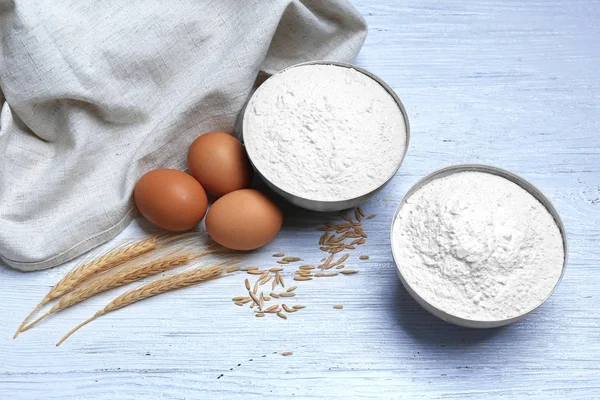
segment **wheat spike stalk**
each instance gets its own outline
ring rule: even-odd
[[[211,280],[223,277],[227,262],[223,262],[209,267],[204,267],[198,268],[168,277],[161,278],[129,291],[119,296],[112,301],[103,309],[97,312],[95,315],[78,325],[66,334],[56,345],[59,346],[69,337],[80,328],[99,317],[103,315],[151,297],[172,291],[188,287]]]
[[[153,275],[170,270],[188,263],[211,253],[213,251],[207,251],[195,255],[184,253],[179,254],[175,253],[166,255],[144,263],[127,268],[107,276],[103,275],[86,282],[74,290],[62,297],[50,310],[28,325],[22,328],[21,332],[25,332],[50,315],[79,303],[95,295],[109,290],[115,288],[120,287]]]
[[[157,234],[138,242],[132,244],[121,246],[107,252],[97,259],[85,262],[72,270],[56,284],[35,308],[23,321],[17,330],[13,338],[17,337],[29,319],[43,306],[52,300],[57,298],[72,290],[83,282],[99,274],[128,261],[136,258],[153,250],[158,246],[158,238],[163,234]]]

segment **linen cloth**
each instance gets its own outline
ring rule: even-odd
[[[0,0],[0,258],[11,267],[26,271],[43,269],[61,264],[107,241],[124,229],[136,214],[131,195],[135,183],[143,173],[159,167],[185,170],[188,145],[200,134],[214,130],[231,132],[237,114],[247,98],[260,71],[270,74],[296,63],[312,60],[353,61],[366,37],[366,23],[346,0],[211,0],[132,0],[126,1]]]

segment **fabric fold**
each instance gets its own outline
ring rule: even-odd
[[[59,265],[109,240],[125,228],[136,214],[131,195],[135,182],[148,170],[161,167],[184,169],[188,145],[200,134],[214,130],[232,132],[235,119],[252,89],[259,70],[270,73],[300,62],[324,59],[349,62],[355,58],[366,36],[366,22],[347,1],[289,0],[255,1],[223,0],[219,2],[134,0],[125,3],[57,0],[15,1],[0,8],[0,258],[9,265],[24,271],[38,270]]]

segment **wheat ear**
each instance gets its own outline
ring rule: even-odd
[[[193,255],[186,253],[179,254],[175,253],[160,257],[142,264],[123,269],[108,276],[102,275],[84,283],[74,290],[62,297],[50,310],[28,325],[22,328],[21,332],[25,332],[42,320],[50,315],[79,303],[95,295],[109,290],[115,288],[123,286],[150,276],[173,269],[212,253],[212,251],[208,251]]]
[[[121,246],[107,252],[99,258],[86,262],[70,271],[62,280],[58,282],[35,308],[23,321],[16,332],[13,338],[17,337],[29,319],[43,306],[52,300],[57,298],[72,290],[81,283],[99,274],[125,262],[136,258],[155,249],[158,245],[158,238],[164,234],[157,234],[138,242],[129,245]]]
[[[196,268],[173,276],[161,278],[129,291],[119,296],[112,301],[103,309],[97,312],[95,315],[78,325],[66,334],[56,345],[59,346],[69,337],[80,328],[97,318],[103,315],[148,298],[168,292],[188,287],[225,276],[223,274],[226,268],[227,261],[213,266]]]

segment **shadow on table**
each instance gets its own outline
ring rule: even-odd
[[[453,325],[438,318],[421,307],[409,294],[400,282],[396,286],[395,300],[394,308],[398,311],[396,320],[400,326],[400,328],[416,340],[424,345],[459,347],[469,346],[490,340],[503,332],[511,328],[507,326],[497,328],[483,329],[466,328]]]

